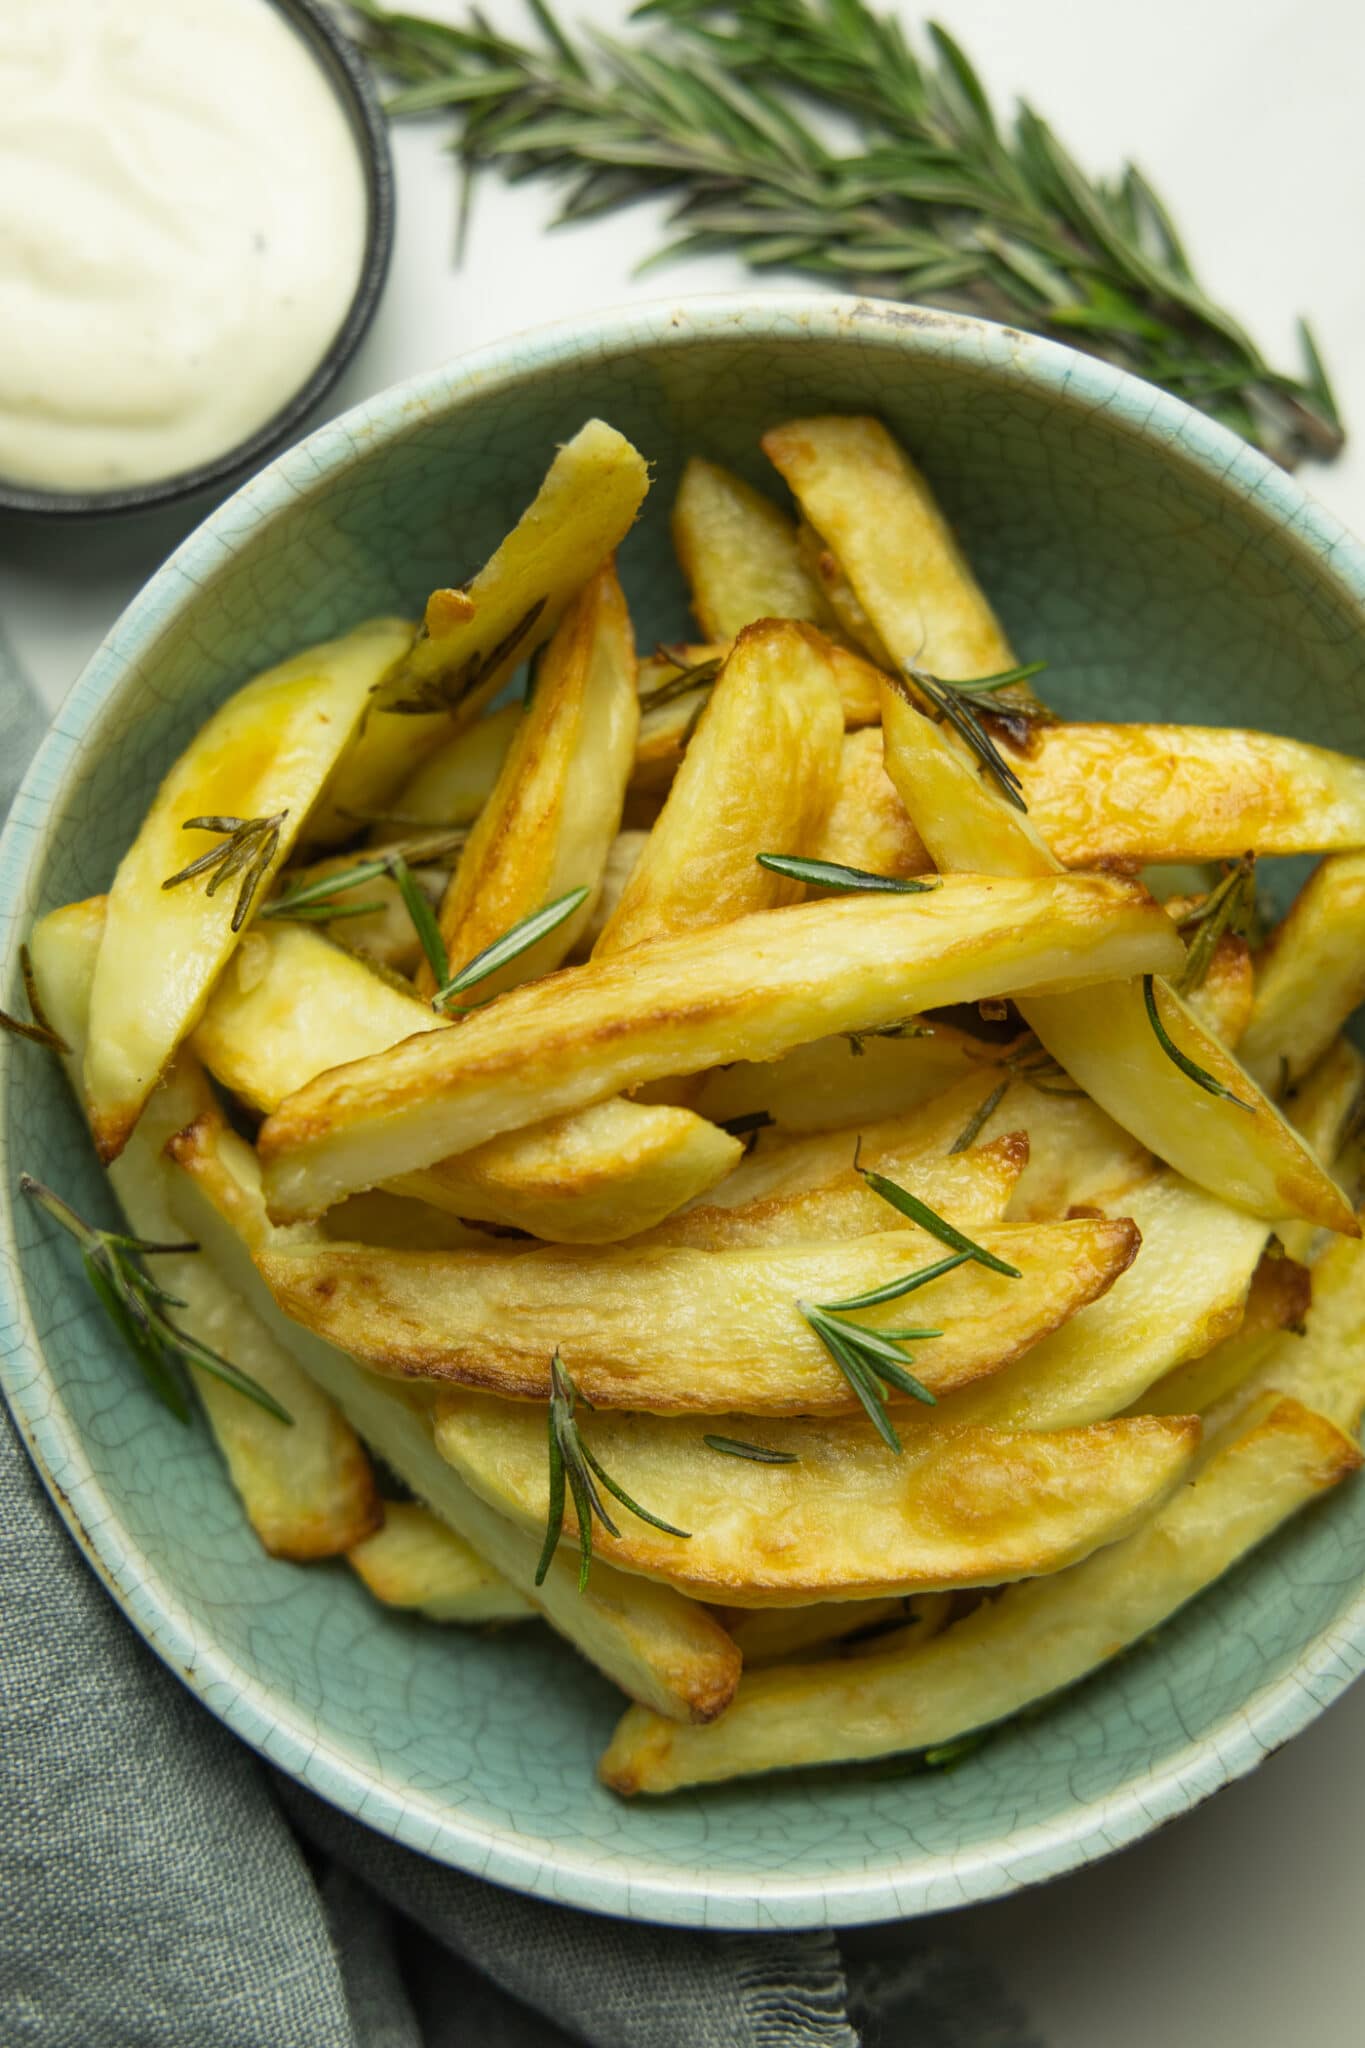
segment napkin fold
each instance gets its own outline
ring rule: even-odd
[[[602,2048],[1039,2048],[1035,2037],[986,1970],[918,1928],[859,1933],[846,1959],[836,1933],[706,1934],[608,1920],[508,1892],[436,1864],[369,1831],[272,1770],[209,1715],[142,1643],[106,1594],[46,1497],[7,1412],[0,1410],[0,2026],[6,2048]],[[0,813],[7,807],[45,718],[0,634]]]

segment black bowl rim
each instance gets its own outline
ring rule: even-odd
[[[106,491],[57,491],[12,482],[0,475],[0,511],[22,513],[45,519],[93,519],[124,512],[147,511],[244,479],[246,473],[276,454],[329,391],[353,357],[375,314],[391,262],[394,232],[394,176],[386,122],[371,73],[361,53],[321,0],[266,0],[298,35],[341,105],[365,176],[366,232],[359,275],[347,312],[319,361],[294,394],[251,435],[210,460],[162,479]]]

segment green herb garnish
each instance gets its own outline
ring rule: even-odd
[[[1335,399],[1311,333],[1300,323],[1302,370],[1297,377],[1272,370],[1244,328],[1203,291],[1168,210],[1136,166],[1091,180],[1032,106],[1001,120],[962,48],[932,23],[921,56],[896,18],[857,0],[655,0],[639,11],[658,21],[626,42],[592,32],[572,37],[539,0],[533,42],[502,35],[473,7],[456,25],[355,0],[374,59],[400,83],[389,113],[419,116],[443,109],[457,122],[465,218],[473,175],[486,164],[561,182],[561,223],[615,213],[644,195],[669,194],[678,235],[651,259],[736,251],[752,268],[796,270],[857,292],[968,311],[1068,341],[1173,391],[1285,463],[1334,457],[1344,441]],[[850,140],[832,147],[808,117],[809,105],[839,117]]]
[[[137,1261],[154,1255],[198,1253],[198,1244],[151,1242],[89,1225],[58,1195],[28,1174],[20,1174],[19,1188],[77,1241],[92,1288],[137,1361],[154,1393],[183,1424],[190,1420],[190,1409],[179,1371],[192,1363],[253,1401],[282,1423],[291,1424],[292,1416],[255,1379],[170,1321],[166,1311],[188,1305],[159,1286]]]
[[[871,1190],[899,1212],[957,1252],[1004,1276],[1014,1278],[1022,1277],[1020,1271],[972,1240],[956,1227],[941,1217],[919,1198],[887,1177],[860,1165],[858,1154],[861,1141],[855,1150],[854,1167]]]
[[[932,1406],[937,1398],[907,1370],[908,1362],[892,1338],[845,1320],[825,1307],[798,1299],[797,1308],[845,1378],[880,1437],[892,1451],[900,1455],[903,1445],[886,1412],[888,1386]]]
[[[211,898],[222,884],[240,872],[242,879],[231,921],[231,931],[238,932],[244,924],[255,895],[265,877],[278,850],[281,831],[288,814],[287,809],[272,816],[247,820],[229,816],[201,816],[184,821],[182,829],[207,831],[225,835],[217,845],[162,882],[165,891],[205,874],[212,874],[205,891]]]
[[[603,1504],[597,1481],[635,1517],[669,1535],[690,1541],[690,1533],[669,1524],[640,1506],[609,1476],[583,1439],[574,1413],[578,1392],[557,1350],[551,1361],[551,1390],[547,1423],[549,1464],[549,1502],[546,1536],[535,1574],[535,1585],[543,1584],[562,1534],[566,1491],[572,1496],[577,1522],[580,1553],[579,1592],[586,1590],[592,1562],[592,1526],[594,1516],[611,1535],[619,1537],[620,1531]]]
[[[26,944],[21,946],[19,957],[25,997],[32,1021],[28,1023],[0,1009],[0,1027],[24,1039],[41,1045],[62,1055],[70,1056],[71,1048],[50,1023],[43,1009],[36,985],[29,949]]]
[[[942,886],[938,878],[929,879],[890,877],[843,864],[799,857],[760,853],[755,857],[759,865],[779,875],[815,886],[851,893],[887,893],[910,894],[928,893]]]
[[[673,663],[678,673],[639,698],[642,713],[648,714],[690,694],[697,689],[711,687],[724,665],[725,656],[706,657],[692,665],[680,661],[667,649],[661,646],[656,650],[661,657]]]
[[[713,1451],[752,1462],[771,1465],[791,1465],[801,1461],[796,1453],[778,1450],[722,1435],[704,1434],[702,1442]]]
[[[465,992],[501,969],[559,926],[585,901],[591,891],[584,885],[570,891],[514,924],[466,963],[456,975],[439,988],[432,1000],[432,1008],[445,1009],[451,997]]]
[[[498,643],[484,652],[472,654],[459,668],[418,679],[406,678],[400,668],[398,678],[411,685],[407,693],[383,704],[384,711],[408,716],[455,710],[498,669],[511,662],[541,616],[547,600],[543,597],[530,606]],[[373,687],[386,692],[393,685],[387,677]],[[430,637],[424,628],[418,637],[418,645]]]
[[[1178,922],[1181,932],[1193,931],[1184,969],[1176,985],[1182,994],[1189,994],[1203,985],[1222,937],[1230,932],[1245,936],[1257,916],[1256,855],[1250,851],[1226,867],[1223,877],[1198,906]]]
[[[1253,1114],[1257,1112],[1257,1105],[1237,1095],[1181,1050],[1168,1033],[1160,1017],[1153,975],[1143,975],[1143,994],[1148,1017],[1161,1049],[1184,1074],[1204,1091],[1220,1099],[1224,1099]]]
[[[1019,812],[1028,813],[1020,777],[1001,753],[970,703],[966,701],[956,685],[945,681],[908,662],[904,668],[916,690],[932,706],[937,722],[948,722],[975,757],[980,768],[992,778],[1002,796]],[[914,701],[898,676],[891,676],[891,683],[907,701]]]
[[[336,899],[353,889],[384,876],[394,881],[413,926],[426,960],[438,985],[449,976],[449,964],[437,917],[409,862],[434,859],[457,849],[467,835],[462,832],[446,832],[422,840],[386,848],[345,868],[295,886],[262,907],[261,918],[323,923],[382,910],[381,903],[341,904]]]
[[[970,1118],[948,1150],[948,1157],[965,1152],[975,1143],[985,1125],[999,1106],[1010,1086],[1010,1078],[1006,1077],[997,1083]]]

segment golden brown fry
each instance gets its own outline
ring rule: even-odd
[[[397,790],[393,799],[393,815],[405,831],[423,827],[448,828],[472,824],[491,795],[523,714],[523,704],[512,702],[456,732],[422,760],[410,779]],[[395,824],[381,820],[370,833],[371,843],[385,843],[395,837]]]
[[[587,959],[612,916],[649,836],[648,830],[626,829],[617,834],[608,852],[603,871],[601,887],[588,922],[580,934],[572,956],[575,961]]]
[[[1278,1091],[1307,1072],[1365,996],[1365,852],[1334,855],[1320,863],[1255,961],[1256,989],[1252,1015],[1239,1051],[1242,1062],[1265,1089]],[[1365,766],[1349,763],[1365,779]]]
[[[373,683],[408,645],[412,629],[400,620],[375,620],[337,640],[307,650],[259,676],[228,698],[199,731],[164,779],[111,886],[92,988],[83,1087],[92,1132],[103,1160],[118,1156],[162,1072],[199,1016],[213,984],[238,943],[237,923],[263,900],[326,776],[365,709]],[[210,896],[218,871],[163,885],[190,863],[228,841],[226,832],[184,829],[189,820],[201,818],[260,821],[259,852]]]
[[[817,838],[835,785],[843,740],[842,715],[828,660],[815,637],[793,622],[767,620],[742,629],[719,675],[661,812],[594,951],[602,959],[651,940],[726,922],[739,916],[797,900],[803,887],[759,865],[757,854],[802,852]]]
[[[664,1413],[839,1414],[857,1407],[851,1387],[801,1313],[799,1302],[841,1302],[924,1268],[943,1256],[943,1247],[925,1231],[907,1227],[834,1243],[737,1250],[545,1248],[511,1259],[492,1254],[402,1252],[351,1245],[284,1246],[261,1254],[261,1271],[285,1313],[387,1374],[456,1382],[524,1400],[548,1399],[550,1358],[558,1346],[588,1402]],[[927,1387],[942,1393],[994,1372],[1105,1292],[1134,1259],[1139,1239],[1134,1225],[1123,1219],[989,1228],[980,1241],[1021,1273],[1011,1280],[974,1262],[944,1274],[921,1293],[858,1313],[858,1320],[877,1330],[929,1322],[942,1333],[916,1349],[914,1372]]]
[[[1275,1337],[1215,1419],[1227,1412],[1240,1412],[1249,1403],[1272,1392],[1293,1397],[1331,1420],[1354,1438],[1358,1434],[1365,1405],[1365,1252],[1360,1241],[1334,1239],[1312,1266],[1312,1299],[1303,1318],[1302,1335],[1290,1328]],[[1209,1388],[1211,1399],[1223,1390]]]
[[[651,944],[614,960],[590,962],[506,995],[453,1030],[440,1030],[313,1080],[278,1108],[260,1134],[272,1212],[283,1218],[320,1212],[344,1194],[394,1178],[532,1121],[586,1106],[629,1087],[741,1058],[766,1058],[833,1031],[876,1031],[921,1008],[1042,986],[1059,987],[1170,965],[1181,945],[1172,925],[1144,890],[1102,877],[1061,877],[1025,882],[947,877],[929,894],[856,898],[797,905]]]
[[[1013,1080],[980,1133],[985,1138],[1020,1130],[1028,1140],[1028,1158],[1007,1210],[1011,1220],[1020,1221],[1056,1216],[1076,1207],[1122,1213],[1129,1192],[1151,1179],[1158,1169],[1153,1156],[1067,1080],[1041,1050],[1020,1053]]]
[[[672,511],[672,534],[678,558],[691,589],[692,605],[703,635],[713,641],[728,641],[756,620],[781,619],[831,623],[830,610],[798,559],[794,522],[778,507],[731,472],[702,458],[691,458],[685,466]]]
[[[1131,1412],[1158,1414],[1203,1414],[1245,1382],[1270,1353],[1283,1329],[1302,1329],[1312,1298],[1312,1276],[1309,1269],[1286,1255],[1273,1238],[1254,1273],[1241,1324],[1236,1332],[1203,1355],[1173,1369],[1139,1398]]]
[[[478,986],[479,1000],[549,972],[568,954],[586,924],[620,820],[638,729],[634,642],[625,601],[612,563],[608,560],[565,613],[538,666],[534,693],[513,738],[495,786],[461,853],[441,907],[440,926],[452,970],[473,958],[519,921],[582,885],[591,892],[577,909],[539,942]],[[425,963],[417,979],[422,994],[433,994],[436,979]]]
[[[599,1769],[605,1782],[619,1793],[657,1793],[767,1770],[927,1749],[1004,1719],[1079,1679],[1158,1626],[1304,1505],[1360,1466],[1360,1452],[1332,1423],[1287,1399],[1255,1414],[1229,1441],[1216,1444],[1194,1484],[1182,1487],[1130,1536],[1063,1572],[1011,1588],[923,1646],[852,1660],[777,1666],[745,1676],[728,1714],[711,1730],[681,1730],[645,1711],[630,1709],[619,1725]]]
[[[923,876],[933,873],[933,865],[885,769],[880,727],[869,727],[845,734],[837,789],[820,831],[803,851],[815,858],[890,876]]]
[[[826,1601],[797,1607],[721,1609],[721,1618],[741,1651],[745,1671],[799,1656],[804,1652],[838,1644],[838,1654],[853,1654],[864,1645],[880,1642],[893,1628],[928,1642],[948,1620],[953,1603],[951,1595],[931,1594],[848,1602]]]
[[[821,1132],[898,1116],[926,1105],[946,1091],[985,1073],[1001,1079],[1000,1061],[1007,1050],[940,1022],[919,1018],[888,1034],[850,1034],[817,1039],[769,1061],[728,1063],[706,1074],[690,1105],[717,1122],[764,1112],[782,1132]]]
[[[537,1610],[480,1558],[468,1543],[425,1507],[415,1503],[386,1502],[382,1526],[347,1552],[348,1561],[371,1594],[384,1605],[418,1611],[433,1621],[471,1625],[531,1619]]]
[[[716,1452],[705,1441],[707,1422],[634,1414],[584,1417],[581,1438],[615,1482],[653,1514],[689,1533],[686,1539],[660,1531],[627,1512],[594,1535],[594,1549],[619,1568],[666,1581],[703,1599],[756,1607],[996,1584],[1060,1569],[1125,1534],[1175,1486],[1194,1454],[1201,1433],[1194,1417],[1131,1420],[1052,1434],[991,1429],[915,1436],[900,1457],[890,1455],[864,1420],[722,1418],[716,1429],[796,1458],[793,1464],[762,1464]],[[543,1409],[483,1396],[443,1394],[436,1406],[436,1441],[443,1454],[481,1498],[524,1528],[544,1531],[549,1490]]]

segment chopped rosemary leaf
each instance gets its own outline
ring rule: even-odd
[[[0,1027],[15,1035],[63,1055],[69,1055],[72,1049],[50,1023],[43,1009],[34,977],[29,949],[26,944],[20,947],[20,964],[25,996],[32,1021],[26,1022],[0,1009]]]
[[[850,893],[873,892],[914,894],[931,892],[942,886],[938,879],[889,877],[839,863],[759,852],[755,857],[759,865],[777,874],[811,885]]]
[[[997,1083],[970,1118],[948,1150],[949,1156],[963,1153],[973,1145],[1008,1091],[1011,1080],[1007,1077]]]
[[[641,694],[640,705],[642,713],[652,712],[701,688],[708,688],[715,682],[724,664],[724,656],[707,657],[698,662],[690,664],[679,661],[672,651],[660,645],[657,650],[659,655],[673,663],[678,672],[652,690]]]
[[[432,1008],[446,1008],[450,998],[475,986],[518,957],[566,920],[587,898],[591,891],[584,885],[568,892],[514,924],[466,963],[455,976],[440,986],[432,1000]]]
[[[284,810],[272,816],[247,820],[230,816],[200,816],[184,821],[182,829],[214,832],[224,836],[217,845],[162,882],[163,891],[210,873],[205,893],[211,898],[222,884],[240,872],[242,878],[231,922],[231,930],[238,933],[244,924],[254,898],[278,850],[281,830],[289,812]]]
[[[1148,1017],[1162,1050],[1183,1073],[1205,1092],[1230,1102],[1254,1115],[1258,1106],[1237,1095],[1181,1050],[1170,1036],[1160,1018],[1153,975],[1143,975],[1143,994]]]
[[[972,1254],[966,1250],[954,1252],[929,1266],[858,1296],[824,1306],[838,1312],[853,1311],[878,1305],[901,1298],[940,1277],[971,1261]]]
[[[797,1453],[778,1450],[722,1435],[705,1434],[702,1439],[704,1444],[713,1451],[752,1462],[771,1465],[790,1465],[800,1462]]]
[[[52,1190],[26,1173],[20,1175],[19,1188],[76,1240],[92,1288],[142,1370],[153,1392],[183,1424],[190,1420],[189,1403],[177,1369],[193,1364],[243,1394],[285,1425],[293,1423],[288,1411],[252,1377],[170,1321],[165,1310],[188,1305],[162,1288],[136,1261],[159,1254],[185,1254],[199,1251],[195,1243],[157,1243],[93,1227]]]
[[[928,1231],[942,1242],[993,1271],[1011,1278],[1023,1277],[1020,1271],[973,1241],[961,1231],[941,1217],[919,1198],[886,1177],[860,1165],[858,1157],[859,1148],[855,1148],[854,1167],[872,1191],[909,1219]]]
[[[547,1421],[549,1470],[549,1498],[546,1535],[533,1583],[543,1584],[562,1536],[566,1489],[574,1503],[580,1549],[579,1592],[586,1591],[592,1559],[594,1517],[611,1535],[619,1537],[620,1531],[606,1509],[598,1489],[597,1481],[634,1516],[665,1533],[689,1541],[691,1534],[655,1516],[632,1499],[606,1471],[582,1438],[575,1414],[577,1391],[557,1349],[551,1360],[551,1389]]]
[[[970,704],[963,699],[955,686],[907,662],[905,670],[916,690],[933,708],[939,722],[947,721],[976,758],[981,769],[993,779],[1002,795],[1017,810],[1026,813],[1028,808],[1019,776],[1002,755]],[[913,702],[913,696],[898,676],[892,676],[892,684],[907,701]]]
[[[335,900],[351,890],[386,875],[395,883],[437,985],[449,976],[449,965],[437,918],[425,893],[409,865],[409,858],[430,859],[455,850],[466,836],[461,832],[446,832],[418,841],[386,848],[349,866],[295,886],[262,907],[261,918],[308,922],[328,922],[383,908],[377,903],[346,905]]]
[[[952,682],[950,687],[960,692],[971,694],[988,694],[1029,680],[1046,669],[1048,665],[1045,660],[1037,660],[982,678]]]
[[[1257,907],[1254,852],[1249,852],[1227,867],[1223,877],[1197,908],[1179,922],[1180,931],[1193,930],[1185,966],[1176,986],[1183,995],[1202,987],[1222,938],[1230,931],[1244,936],[1255,920]]]

